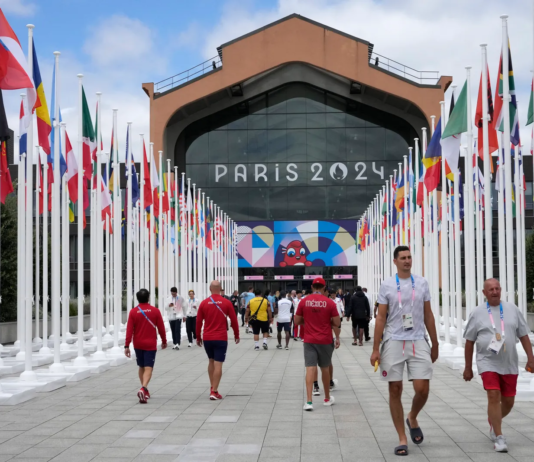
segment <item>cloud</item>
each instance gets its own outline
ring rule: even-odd
[[[458,86],[456,92],[457,97],[466,77],[465,66],[472,66],[471,77],[471,90],[474,111],[481,67],[480,43],[488,43],[488,63],[494,92],[501,44],[501,27],[502,2],[495,0],[449,0],[445,9],[442,3],[422,0],[405,0],[401,2],[393,0],[335,0],[280,0],[275,7],[258,11],[251,9],[249,5],[231,1],[222,8],[222,17],[206,36],[203,51],[204,59],[213,56],[217,46],[286,16],[295,13],[373,43],[375,52],[418,70],[438,70],[441,75],[451,75]],[[532,42],[524,39],[525,31],[532,31],[531,8],[520,0],[508,0],[505,10],[509,15],[509,30],[520,115],[520,124],[524,126],[530,89],[532,58]],[[525,143],[530,139],[529,130],[522,130],[522,138]]]
[[[197,48],[199,43],[203,43],[202,42],[201,38],[203,34],[203,27],[196,21],[189,24],[189,26],[185,30],[181,32],[171,39],[174,49],[187,49],[189,50]]]
[[[19,16],[32,16],[37,9],[37,4],[29,2],[25,0],[0,0],[0,7],[4,13],[8,13]]]

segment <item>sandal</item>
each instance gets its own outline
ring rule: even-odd
[[[406,420],[407,425],[409,429],[411,438],[413,442],[413,443],[418,445],[422,443],[424,439],[423,433],[420,427],[415,428],[411,428],[408,417]],[[420,439],[415,439],[418,438]]]
[[[407,456],[408,454],[408,446],[406,445],[400,445],[396,447],[395,446],[394,453],[395,455],[400,456]]]
[[[357,342],[353,342],[352,344],[353,346],[357,346]]]

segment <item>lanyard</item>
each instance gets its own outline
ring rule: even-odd
[[[505,333],[504,321],[503,316],[503,310],[502,303],[500,303],[500,309],[501,329],[501,333],[503,337]],[[496,327],[494,321],[494,320],[490,307],[489,302],[487,302],[487,308],[490,319],[490,321],[495,332],[496,332]]]
[[[396,274],[397,293],[398,295],[399,307],[402,311],[402,304],[401,289],[398,274]],[[413,312],[414,303],[415,299],[415,281],[412,274],[411,276],[412,290],[411,311]]]

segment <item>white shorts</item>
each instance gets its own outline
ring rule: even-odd
[[[381,347],[381,361],[380,365],[381,379],[388,382],[403,381],[404,365],[407,364],[408,380],[431,380],[433,371],[433,365],[431,360],[430,347],[429,343],[425,340],[405,340],[390,340],[385,341]]]

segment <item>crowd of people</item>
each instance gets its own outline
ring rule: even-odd
[[[331,406],[336,402],[331,393],[339,385],[334,376],[332,360],[335,349],[339,348],[342,319],[352,320],[353,346],[363,346],[363,341],[370,341],[369,322],[374,315],[375,323],[372,353],[370,357],[371,366],[380,370],[380,379],[388,383],[390,413],[400,444],[394,448],[394,455],[408,456],[407,428],[411,441],[417,445],[422,444],[425,436],[417,419],[429,396],[434,363],[439,357],[439,344],[427,280],[411,273],[412,259],[409,247],[399,245],[394,252],[395,276],[383,280],[373,311],[365,288],[358,286],[353,292],[329,289],[321,276],[313,280],[310,291],[264,292],[251,286],[240,295],[235,291],[228,297],[219,281],[212,281],[209,288],[211,296],[200,302],[192,289],[184,299],[173,286],[166,305],[174,349],[179,350],[181,343],[181,326],[185,319],[189,347],[195,342],[200,347],[204,347],[208,360],[208,373],[210,384],[209,400],[220,400],[219,386],[227,353],[229,328],[233,331],[235,344],[240,343],[239,314],[246,333],[254,336],[254,351],[260,351],[260,333],[262,337],[261,347],[267,350],[276,319],[276,348],[289,350],[290,339],[303,341],[306,392],[305,411],[313,411],[313,396],[320,396],[319,369],[324,390],[323,406]],[[527,355],[526,371],[534,372],[534,356],[528,334],[530,330],[523,316],[515,305],[502,301],[500,283],[495,279],[488,279],[483,287],[487,302],[477,307],[471,314],[464,333],[466,342],[464,379],[469,382],[473,377],[472,358],[476,346],[476,365],[487,394],[489,433],[496,452],[508,452],[507,443],[502,431],[502,420],[512,409],[516,392],[519,367],[515,344],[520,341]],[[133,340],[141,385],[138,395],[140,403],[146,403],[150,396],[148,386],[155,363],[158,333],[164,350],[168,345],[161,311],[148,304],[149,292],[142,288],[137,294],[138,306],[131,311],[128,319],[124,354],[131,357],[130,346]],[[411,406],[406,419],[401,398],[405,372],[414,389]]]

